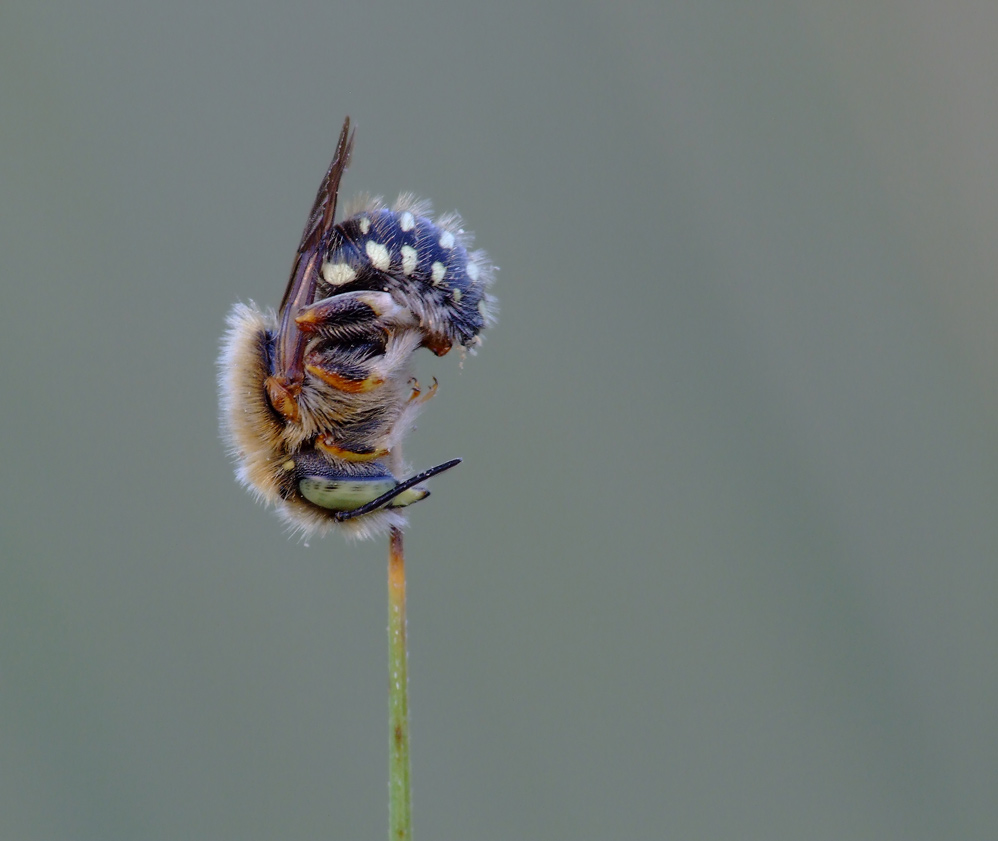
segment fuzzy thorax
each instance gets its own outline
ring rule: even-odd
[[[288,424],[271,408],[262,384],[268,375],[268,344],[278,326],[275,313],[250,304],[236,304],[229,314],[219,362],[219,382],[222,436],[236,467],[236,478],[258,501],[273,507],[292,531],[306,537],[338,527],[347,537],[363,538],[383,533],[392,526],[403,527],[407,520],[398,509],[383,509],[339,524],[329,512],[305,500],[287,464],[294,462],[304,443],[317,433],[350,427],[349,417],[356,417],[356,403],[363,405],[363,413],[379,420],[370,428],[378,430],[371,448],[390,451],[385,467],[396,476],[406,471],[401,458],[401,443],[419,411],[419,402],[404,400],[392,407],[384,405],[387,394],[379,389],[378,397],[364,396],[352,406],[340,393],[310,379],[303,388],[302,425]],[[365,475],[364,463],[352,463],[323,455],[342,476]],[[399,396],[401,387],[408,389],[406,372],[399,369],[389,379],[389,391]]]

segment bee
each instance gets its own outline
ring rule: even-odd
[[[307,221],[278,312],[238,302],[229,313],[219,361],[221,428],[239,480],[259,501],[272,505],[292,530],[307,536],[339,527],[351,537],[369,537],[406,523],[400,510],[430,495],[423,481],[460,463],[456,458],[404,480],[401,445],[422,406],[436,392],[437,382],[424,392],[411,374],[413,354],[422,346],[441,357],[455,347],[473,352],[481,344],[480,332],[494,321],[495,301],[488,291],[495,269],[484,251],[471,250],[472,240],[455,213],[432,219],[429,204],[404,194],[389,208],[379,199],[359,199],[343,221],[334,224],[340,181],[350,159],[354,137],[347,117]]]

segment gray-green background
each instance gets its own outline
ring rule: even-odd
[[[998,235],[998,8],[992,3],[753,3],[751,13],[726,3],[435,3],[6,3],[0,11],[0,422],[0,837],[14,839],[363,839],[386,833],[385,544],[348,545],[336,535],[301,546],[234,484],[217,435],[214,360],[226,310],[237,298],[278,303],[304,219],[346,113],[359,128],[344,193],[413,191],[460,211],[499,265],[500,321],[477,358],[421,361],[442,383],[406,450],[415,466],[466,458],[412,514],[408,548],[416,839],[986,839],[998,836],[998,571]]]

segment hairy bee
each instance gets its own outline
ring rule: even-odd
[[[391,208],[376,199],[362,200],[346,220],[333,224],[341,178],[349,162],[353,141],[348,117],[305,227],[279,311],[261,310],[253,302],[232,307],[219,361],[221,427],[240,482],[261,501],[273,505],[292,529],[306,535],[341,526],[349,536],[366,537],[405,523],[399,509],[429,496],[422,481],[459,463],[457,458],[401,482],[397,477],[403,470],[400,447],[422,404],[436,391],[436,385],[422,393],[410,370],[414,351],[424,346],[440,357],[454,346],[474,350],[480,343],[480,331],[494,321],[494,299],[487,293],[495,270],[484,252],[470,250],[471,238],[455,213],[431,220],[429,205],[404,194]]]

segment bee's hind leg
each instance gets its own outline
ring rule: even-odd
[[[346,346],[324,341],[305,355],[305,371],[339,391],[356,394],[368,392],[384,384],[386,377],[383,367],[386,339],[382,336],[364,341],[356,341]]]
[[[317,436],[314,443],[316,449],[329,456],[353,463],[375,461],[389,455],[389,449],[375,447],[343,446],[343,442],[337,442],[332,435],[327,433]]]
[[[380,332],[393,327],[414,325],[417,321],[411,311],[395,302],[389,292],[357,291],[332,295],[300,309],[295,320],[300,330],[304,333],[341,341],[351,341]]]

